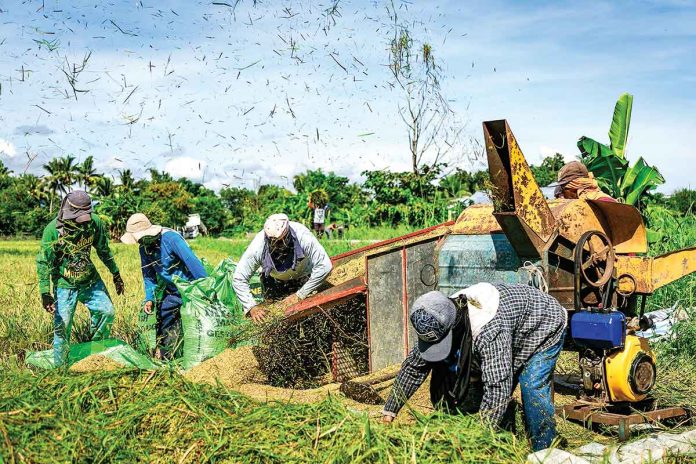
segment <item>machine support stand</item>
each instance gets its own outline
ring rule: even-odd
[[[631,434],[631,425],[646,423],[658,422],[667,419],[673,419],[682,418],[688,421],[691,417],[691,410],[681,407],[664,407],[666,408],[639,410],[640,406],[650,405],[650,399],[630,406],[625,404],[606,404],[589,402],[580,400],[567,405],[556,407],[556,414],[566,419],[580,422],[588,427],[598,424],[609,426],[618,426],[618,437],[620,442],[628,441]]]

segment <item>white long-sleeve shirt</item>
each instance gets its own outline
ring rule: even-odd
[[[309,280],[296,293],[300,299],[304,299],[321,285],[332,269],[332,264],[329,256],[312,232],[302,224],[290,221],[289,225],[294,232],[306,257],[297,264],[295,270],[289,269],[283,272],[272,270],[270,274],[274,279],[286,281],[298,279],[310,274]],[[266,244],[264,231],[260,231],[254,238],[242,256],[236,268],[233,278],[233,286],[237,296],[243,307],[245,315],[256,303],[250,290],[249,281],[262,262]]]

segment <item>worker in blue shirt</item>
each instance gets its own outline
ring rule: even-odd
[[[128,244],[139,244],[144,284],[145,298],[142,311],[150,315],[155,309],[157,316],[157,357],[171,360],[177,348],[179,338],[181,321],[180,313],[182,299],[173,281],[174,275],[185,281],[191,281],[207,276],[205,269],[181,235],[175,231],[152,223],[143,213],[136,213],[127,220],[126,232],[121,238],[122,242]]]

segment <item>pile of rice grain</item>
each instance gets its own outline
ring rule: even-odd
[[[100,354],[93,354],[73,364],[69,369],[72,372],[76,372],[80,373],[102,371],[113,371],[119,369],[125,368],[126,366],[112,359]]]
[[[246,346],[235,349],[229,349],[225,350],[216,356],[203,362],[184,373],[184,377],[190,381],[215,385],[219,382],[221,384],[228,387],[236,387],[242,384],[256,382],[265,382],[266,378],[260,370],[258,362],[252,351],[253,347],[249,346]]]

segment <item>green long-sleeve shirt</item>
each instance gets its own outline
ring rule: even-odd
[[[54,288],[76,288],[92,284],[99,277],[90,255],[93,246],[100,259],[113,275],[119,271],[109,246],[108,233],[102,221],[96,214],[91,214],[92,220],[85,226],[81,227],[75,231],[67,232],[60,238],[55,219],[46,226],[43,233],[40,250],[37,256],[37,269],[40,293],[51,293],[51,281]]]

